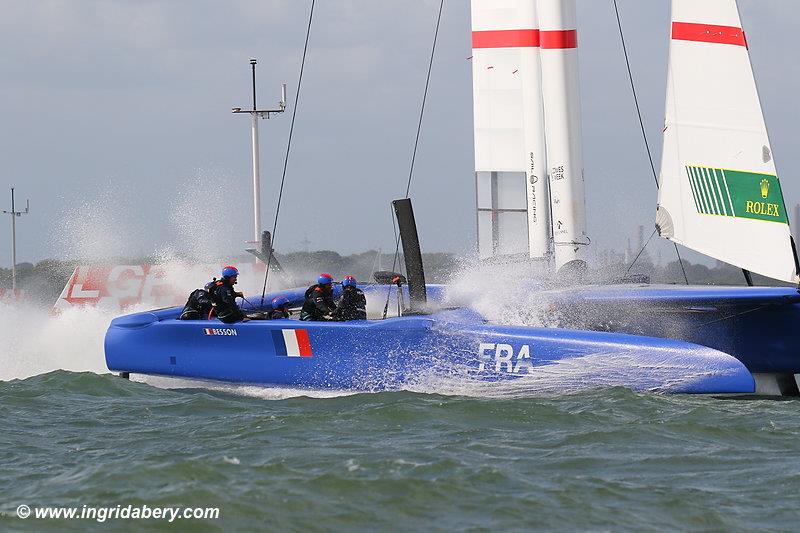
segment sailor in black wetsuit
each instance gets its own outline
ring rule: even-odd
[[[233,286],[237,283],[239,274],[238,269],[232,266],[225,266],[222,272],[222,279],[216,282],[212,288],[211,293],[215,306],[215,310],[214,314],[223,322],[228,324],[248,320],[241,311],[236,302],[236,297],[243,297],[243,293],[235,291]]]
[[[356,279],[352,276],[346,276],[341,283],[343,288],[341,298],[339,299],[337,309],[333,314],[333,318],[340,321],[357,320],[364,320],[367,318],[366,307],[366,299],[363,291],[357,288],[357,284]]]
[[[309,287],[305,293],[305,301],[301,310],[300,320],[307,321],[317,321],[330,320],[330,316],[336,309],[336,305],[333,299],[333,292],[332,287],[333,279],[331,275],[323,273],[318,278],[318,283]]]

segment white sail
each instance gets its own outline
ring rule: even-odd
[[[550,232],[549,199],[547,187],[540,72],[539,35],[535,0],[472,0],[475,165],[477,184],[479,253],[481,258],[511,255],[526,255],[532,258],[545,259],[550,256]]]
[[[664,139],[656,224],[661,236],[717,259],[774,279],[797,283],[798,275],[785,206],[752,70],[746,41],[735,0],[672,0],[672,36],[670,46]]]
[[[581,111],[579,89],[575,0],[538,0],[538,12],[541,35],[541,56],[547,154],[552,211],[552,221],[556,270],[566,265],[577,267],[584,266],[588,242],[586,230],[586,216],[582,153]]]

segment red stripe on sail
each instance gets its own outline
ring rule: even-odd
[[[525,30],[507,30],[485,31],[474,31],[472,34],[472,49],[489,48],[532,47],[540,47],[540,31],[536,29],[527,29]]]
[[[552,31],[541,31],[541,48],[546,49],[572,49],[577,48],[577,30],[554,30]]]
[[[302,357],[312,357],[312,349],[308,333],[308,331],[304,329],[297,329],[295,331],[299,349],[300,355]]]
[[[732,45],[747,47],[747,43],[745,34],[742,28],[737,27],[681,22],[673,22],[672,29],[672,39],[677,40]]]

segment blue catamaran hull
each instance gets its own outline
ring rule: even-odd
[[[376,320],[345,322],[300,322],[293,320],[256,321],[227,325],[217,321],[179,321],[180,308],[128,315],[113,320],[104,341],[108,368],[113,371],[256,384],[363,390],[402,389],[419,383],[455,385],[501,389],[518,394],[608,386],[623,386],[638,391],[723,394],[756,392],[752,369],[778,367],[784,370],[798,366],[786,347],[775,340],[777,358],[775,364],[748,351],[755,345],[743,331],[731,336],[725,327],[709,328],[709,313],[715,317],[721,301],[727,302],[726,312],[770,305],[792,295],[789,290],[766,291],[732,288],[722,292],[739,295],[723,301],[721,292],[664,289],[623,287],[613,290],[604,287],[552,292],[550,301],[560,309],[558,327],[503,326],[491,324],[469,308]],[[614,305],[618,323],[583,323],[569,316],[580,307],[603,313],[607,320]],[[697,312],[705,313],[703,321],[677,329],[678,316],[695,317]],[[446,296],[442,286],[427,287],[432,300],[443,300]],[[797,313],[796,304],[784,302],[776,316],[786,312],[790,318]],[[302,290],[281,292],[297,302]],[[757,317],[757,325],[773,318]],[[373,290],[385,292],[386,287],[366,287]],[[718,304],[714,311],[708,307],[713,300]],[[673,317],[666,327],[663,316]],[[642,320],[625,320],[628,314]],[[650,323],[662,321],[658,328]],[[748,370],[747,363],[757,363]]]

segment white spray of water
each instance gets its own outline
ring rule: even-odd
[[[57,317],[51,317],[48,309],[20,304],[0,304],[0,338],[4,339],[0,380],[20,379],[59,369],[74,371],[108,372],[103,355],[103,338],[113,315],[106,310],[93,308],[79,308],[67,309]]]
[[[527,266],[522,269],[519,262],[498,262],[493,264],[465,264],[453,278],[448,287],[448,303],[452,305],[469,306],[476,310],[491,322],[499,324],[514,325],[543,326],[547,324],[548,298],[543,294],[548,280],[540,273]]]
[[[220,172],[198,171],[197,175],[183,182],[172,206],[166,210],[163,219],[154,218],[135,208],[142,202],[150,201],[146,193],[136,190],[133,180],[110,179],[90,192],[82,191],[79,199],[64,200],[64,212],[55,217],[51,246],[56,258],[77,260],[86,264],[107,264],[115,258],[150,254],[154,263],[162,268],[169,284],[184,288],[187,294],[194,288],[202,285],[219,272],[182,258],[189,257],[212,261],[228,248],[243,248],[239,243],[231,242],[231,235],[248,235],[246,231],[238,231],[246,218],[246,209],[224,207],[223,202],[240,203],[247,197],[245,192],[247,180],[235,180]],[[121,313],[114,309],[79,307],[65,309],[55,317],[49,309],[23,303],[0,303],[0,337],[4,342],[0,363],[0,380],[24,378],[58,369],[74,371],[108,372],[104,361],[103,340],[110,321]],[[263,276],[254,274],[241,285],[251,294],[261,293]],[[170,228],[178,236],[174,243],[168,242]],[[156,248],[153,244],[154,237],[167,242]],[[133,312],[147,309],[147,304],[126,311]],[[224,264],[224,259],[216,259],[216,265]],[[237,187],[239,181],[246,185]]]
[[[174,242],[160,247],[153,255],[153,262],[160,267],[165,283],[177,287],[193,288],[201,287],[213,276],[220,277],[219,267],[230,262],[224,254],[232,252],[240,256],[243,248],[255,246],[247,241],[236,242],[233,237],[249,236],[251,227],[249,193],[246,186],[249,182],[220,171],[203,169],[183,181],[169,211],[168,220],[175,237]],[[244,275],[240,276],[237,290],[244,292],[247,298],[255,304],[263,291],[264,268],[240,269]],[[283,281],[276,275],[270,275],[267,291],[282,287]]]
[[[52,315],[51,309],[23,302],[0,303],[0,336],[3,340],[3,350],[0,356],[0,380],[21,379],[59,369],[75,371],[107,372],[103,352],[103,341],[106,329],[117,312],[102,308],[80,307],[65,309],[57,316]],[[110,259],[124,255],[138,255],[141,237],[151,230],[149,221],[143,220],[135,208],[121,210],[119,205],[131,205],[122,198],[137,198],[135,189],[128,181],[113,179],[93,191],[64,201],[64,211],[55,217],[50,246],[57,260],[78,260],[90,263],[107,264]]]
[[[165,218],[174,235],[173,244],[159,248],[158,257],[162,259],[190,258],[193,263],[212,262],[217,260],[224,254],[233,252],[239,255],[245,246],[245,239],[251,236],[251,205],[250,194],[247,185],[249,181],[232,176],[228,173],[216,170],[200,169],[193,175],[183,180]]]
[[[350,390],[324,389],[312,389],[292,387],[248,385],[164,377],[135,375],[131,377],[135,381],[142,382],[157,387],[167,389],[200,389],[216,391],[231,394],[269,400],[280,400],[298,397],[323,398],[330,398],[357,394],[362,391]]]
[[[56,259],[63,260],[107,261],[108,259],[126,255],[136,256],[141,254],[141,245],[148,234],[152,234],[154,221],[143,216],[138,207],[139,202],[130,199],[141,198],[130,181],[112,179],[90,193],[81,195],[76,198],[64,198],[63,211],[57,215],[50,233],[52,241],[50,245]],[[130,206],[123,209],[123,205]]]

